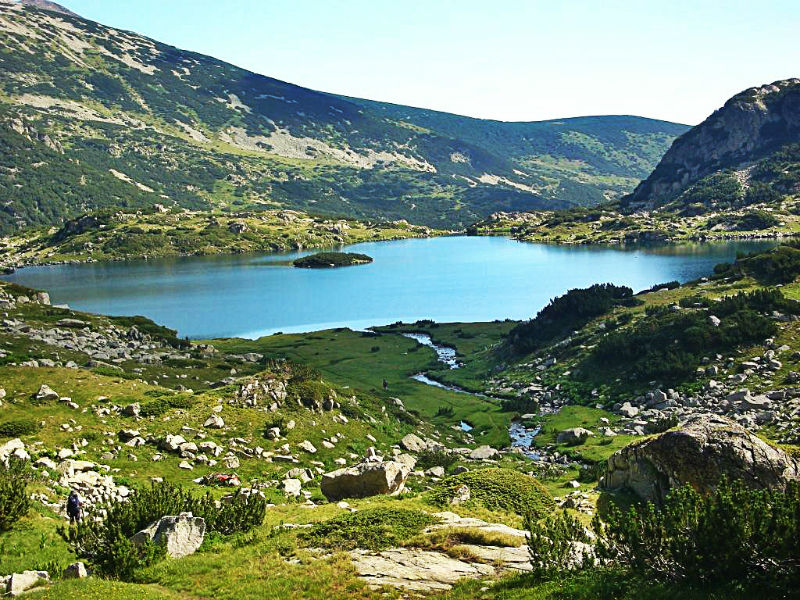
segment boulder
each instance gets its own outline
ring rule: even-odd
[[[297,497],[300,495],[302,488],[302,483],[300,479],[292,478],[287,478],[282,481],[282,485],[283,491],[286,496]]]
[[[402,438],[400,442],[401,447],[407,451],[412,452],[419,452],[423,450],[427,447],[426,443],[418,436],[414,434],[408,434]]]
[[[500,454],[498,450],[487,445],[483,445],[475,449],[470,452],[469,457],[472,460],[489,460],[499,458]]]
[[[82,562],[74,562],[67,566],[64,572],[63,577],[66,579],[73,578],[77,578],[79,579],[88,577],[88,573],[84,563]]]
[[[51,388],[46,384],[42,384],[39,390],[36,395],[36,400],[41,402],[56,401],[60,400],[60,395]]]
[[[724,475],[731,481],[738,480],[753,488],[781,488],[791,481],[800,481],[800,463],[781,450],[774,448],[733,421],[716,415],[699,414],[690,417],[683,427],[665,432],[651,438],[635,442],[613,454],[608,460],[605,473],[601,479],[601,488],[607,490],[630,489],[643,499],[660,503],[672,487],[688,484],[702,492],[711,491]]]
[[[127,405],[123,408],[121,412],[123,415],[138,418],[140,414],[141,407],[139,403],[132,403]]]
[[[184,437],[180,435],[176,435],[168,434],[160,445],[165,450],[175,452],[179,449],[181,445],[187,443]]]
[[[317,450],[313,444],[309,440],[305,440],[297,444],[299,448],[304,451],[311,454],[316,454]]]
[[[460,484],[455,490],[453,496],[450,501],[450,504],[455,506],[463,503],[469,501],[471,497],[471,493],[469,487],[464,484]]]
[[[15,438],[0,446],[0,463],[7,465],[10,459],[29,460],[30,457],[25,448],[25,444],[18,438]]]
[[[173,558],[178,558],[192,554],[199,548],[203,541],[206,528],[205,520],[200,517],[195,517],[190,513],[182,513],[177,516],[165,516],[151,524],[146,528],[138,532],[131,538],[134,544],[139,546],[150,540],[156,544],[165,543],[167,555]]]
[[[564,430],[558,433],[556,440],[558,444],[577,445],[583,443],[589,437],[594,435],[592,432],[584,428],[578,427]]]
[[[444,477],[445,473],[445,469],[441,466],[435,466],[425,470],[424,474],[429,477],[435,477],[439,478]]]
[[[11,596],[19,596],[36,585],[42,580],[50,582],[49,573],[45,571],[37,571],[27,570],[20,573],[13,573],[9,578],[6,585],[6,593]]]
[[[351,467],[343,468],[322,475],[321,490],[329,501],[334,501],[346,498],[358,498],[382,494],[396,494],[402,491],[410,471],[407,465],[394,461],[383,462],[363,462]]]
[[[218,429],[222,429],[225,425],[224,421],[218,414],[213,414],[204,422],[203,426],[206,428]]]

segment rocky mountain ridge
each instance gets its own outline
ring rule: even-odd
[[[629,209],[648,209],[659,208],[682,193],[699,180],[725,169],[737,170],[746,169],[738,179],[748,180],[747,167],[789,144],[800,142],[800,79],[794,78],[748,89],[734,96],[702,123],[676,139],[654,170],[622,204]]]

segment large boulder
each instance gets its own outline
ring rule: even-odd
[[[25,448],[25,445],[18,437],[0,445],[0,464],[8,465],[10,459],[15,459],[23,461],[29,460],[30,457]]]
[[[723,476],[731,480],[738,480],[753,488],[780,488],[792,480],[800,480],[800,463],[781,450],[771,446],[736,423],[724,417],[702,414],[691,417],[681,428],[668,431],[654,437],[635,442],[613,454],[607,461],[606,471],[601,480],[601,488],[608,490],[628,488],[643,499],[661,503],[671,488],[687,484],[701,492],[712,491]]]
[[[173,558],[178,558],[192,554],[199,548],[203,541],[206,529],[205,520],[200,517],[195,517],[190,513],[182,513],[177,516],[165,516],[151,524],[146,528],[136,533],[131,539],[138,546],[150,541],[159,544],[163,542],[166,546],[167,555]]]
[[[592,432],[584,428],[578,427],[564,430],[558,433],[556,442],[560,444],[563,443],[569,445],[577,445],[583,443],[589,437],[594,435]]]
[[[396,494],[403,490],[405,482],[410,472],[410,468],[405,464],[395,461],[384,462],[363,462],[353,466],[339,469],[322,475],[321,490],[329,501],[335,501],[344,498],[357,498],[383,494]]]
[[[7,578],[6,583],[6,594],[14,597],[22,594],[41,582],[49,582],[50,578],[48,572],[44,571],[37,571],[27,570],[20,573],[14,573]]]
[[[401,439],[400,444],[403,449],[410,452],[419,452],[426,449],[427,445],[420,437],[412,433],[406,435]]]

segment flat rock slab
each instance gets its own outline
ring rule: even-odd
[[[426,529],[427,532],[443,528],[472,528],[479,529],[483,531],[510,535],[523,538],[527,538],[527,531],[515,528],[499,523],[490,523],[476,518],[462,517],[452,512],[442,512],[434,513],[433,516],[439,518],[440,522]]]
[[[455,582],[464,577],[477,578],[494,575],[496,571],[491,565],[463,562],[441,553],[416,549],[397,548],[375,553],[364,550],[357,550],[350,552],[357,573],[368,582],[371,587],[391,586],[419,592],[445,591],[450,589]]]

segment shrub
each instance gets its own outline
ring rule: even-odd
[[[435,466],[439,466],[444,467],[447,471],[458,459],[458,455],[449,451],[440,449],[424,449],[418,455],[417,468],[425,470]]]
[[[581,327],[593,319],[607,312],[613,307],[622,303],[629,303],[633,300],[631,288],[606,284],[597,284],[585,289],[572,289],[565,294],[554,299],[531,320],[515,326],[508,334],[508,342],[513,352],[520,354],[531,352],[542,345]]]
[[[0,438],[6,437],[13,438],[32,434],[37,432],[40,429],[39,422],[33,419],[22,418],[0,422]]]
[[[800,536],[800,486],[794,481],[784,491],[752,490],[737,482],[722,481],[715,492],[703,497],[688,486],[676,489],[667,496],[663,507],[658,508],[652,504],[633,508],[625,514],[613,506],[603,522],[596,516],[594,526],[599,536],[596,550],[599,558],[656,580],[667,581],[685,581],[701,585],[712,585],[733,582],[767,585],[779,591],[778,596],[789,593],[800,583],[800,546],[796,543]]]
[[[539,518],[551,511],[554,506],[554,501],[545,488],[531,476],[512,470],[495,468],[463,473],[445,478],[428,494],[428,500],[433,504],[443,506],[448,505],[461,485],[466,485],[470,491],[470,503],[482,505],[491,510],[502,510],[511,511],[524,516]]]
[[[29,476],[26,463],[12,458],[7,467],[0,463],[0,532],[7,531],[21,518],[26,515],[30,507],[30,499],[27,492],[27,487]]]
[[[588,566],[589,553],[576,556],[575,547],[577,543],[589,543],[590,539],[586,530],[576,518],[562,511],[557,517],[539,521],[530,518],[526,520],[526,527],[529,532],[528,550],[531,560],[532,571],[535,576],[542,577],[553,577],[568,569]]]
[[[673,311],[662,309],[648,311],[646,317],[624,331],[612,332],[600,341],[581,370],[595,377],[614,378],[623,370],[639,380],[659,379],[665,382],[679,382],[693,374],[705,354],[722,351],[727,352],[739,346],[760,342],[776,333],[777,327],[773,320],[764,314],[777,310],[796,314],[800,313],[800,303],[784,298],[779,290],[770,289],[738,294],[713,304],[709,312],[698,310]],[[717,327],[709,321],[709,313],[722,318],[722,323]]]
[[[397,545],[409,538],[420,533],[424,528],[437,522],[438,519],[422,511],[406,509],[372,508],[338,516],[321,523],[314,524],[308,533],[300,534],[307,544],[311,546],[348,550],[358,548],[365,548],[375,550]]]
[[[164,396],[142,403],[140,407],[140,414],[145,417],[162,415],[171,409],[190,409],[194,403],[194,399],[189,396],[183,395],[174,395],[172,396]]]
[[[225,535],[250,530],[262,523],[266,512],[266,501],[258,495],[244,496],[238,491],[229,502],[223,502],[218,509],[211,494],[199,497],[179,487],[164,482],[134,492],[127,502],[112,502],[101,507],[96,513],[106,515],[100,520],[85,519],[74,527],[59,530],[63,537],[71,544],[77,555],[90,560],[100,574],[129,580],[139,568],[152,564],[164,556],[163,550],[152,545],[146,545],[140,549],[135,548],[129,540],[134,534],[164,516],[189,512],[205,520],[207,533],[216,532]]]

